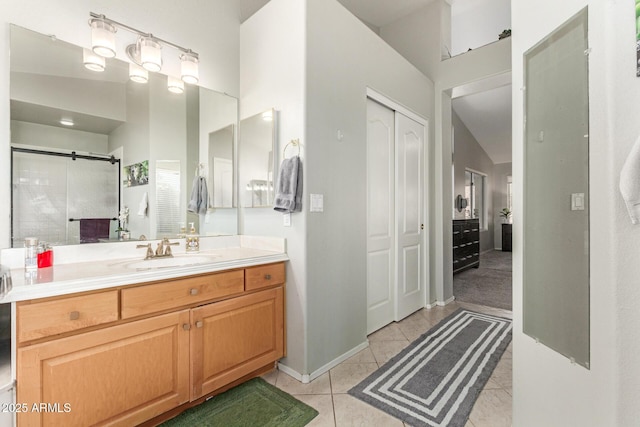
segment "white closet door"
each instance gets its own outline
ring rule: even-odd
[[[395,126],[394,111],[368,98],[367,119],[367,330],[368,334],[392,322],[395,318],[395,238],[394,233],[395,191],[394,162],[395,140]]]
[[[424,214],[423,210],[424,202],[424,166],[425,126],[401,114],[396,111],[396,188],[397,244],[397,305],[396,320],[399,320],[424,307],[426,300],[426,286],[425,273],[422,268],[424,260]]]

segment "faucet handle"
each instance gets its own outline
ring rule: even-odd
[[[154,254],[152,249],[151,247],[151,243],[149,243],[145,245],[144,244],[140,244],[136,245],[136,248],[146,248],[147,250],[145,259],[147,259],[152,258]]]
[[[164,255],[168,256],[172,256],[172,253],[171,246],[178,246],[179,244],[179,242],[170,242],[168,238],[166,236],[163,240],[163,245],[165,246]]]

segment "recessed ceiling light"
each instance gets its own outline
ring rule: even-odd
[[[74,126],[74,124],[73,120],[69,119],[62,119],[58,122],[62,125],[67,126]]]

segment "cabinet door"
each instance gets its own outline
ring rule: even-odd
[[[18,414],[19,426],[73,426],[110,425],[133,426],[188,401],[189,395],[189,310],[178,312],[43,343],[18,349],[17,401],[27,405],[28,412]],[[48,408],[37,406],[42,412],[32,411],[34,403],[50,404]]]
[[[191,399],[196,399],[275,361],[284,356],[284,315],[283,288],[279,287],[225,301],[211,304],[192,310],[192,359],[193,387]]]

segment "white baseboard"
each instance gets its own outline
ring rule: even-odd
[[[326,364],[317,370],[309,374],[301,374],[289,367],[278,362],[278,369],[305,384],[312,381],[349,358],[368,347],[369,343],[368,340],[359,345]]]
[[[278,362],[278,370],[279,370],[285,373],[295,379],[299,381],[304,382],[303,379],[304,376],[293,369],[287,366],[280,362]],[[309,382],[308,380],[305,382]]]
[[[448,299],[444,301],[441,301],[437,300],[434,302],[426,305],[425,308],[430,309],[434,308],[438,306],[445,306],[451,303],[455,300],[455,296],[453,296]]]
[[[455,301],[455,296],[453,296],[448,299],[444,301],[438,301],[435,303],[439,306],[445,306]]]

